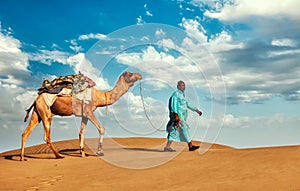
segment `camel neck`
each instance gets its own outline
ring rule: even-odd
[[[113,89],[109,91],[105,92],[94,89],[94,99],[95,104],[97,107],[101,107],[109,105],[111,105],[116,102],[119,98],[127,92],[130,87],[130,84],[128,84],[121,78],[117,83]]]
[[[128,84],[126,84],[122,79],[120,82],[119,80],[119,84],[118,82],[115,87],[111,90],[111,102],[113,103],[115,102],[128,91],[129,87]]]

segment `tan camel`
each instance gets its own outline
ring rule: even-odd
[[[114,103],[123,95],[128,91],[130,87],[134,85],[137,80],[141,80],[142,78],[141,74],[137,73],[124,72],[119,78],[117,83],[114,88],[110,91],[105,92],[92,88],[92,101],[88,104],[83,104],[83,101],[76,99],[75,98],[74,102],[72,97],[57,97],[53,105],[49,108],[45,102],[43,96],[39,95],[35,100],[29,109],[26,110],[27,114],[24,121],[26,122],[28,115],[32,108],[34,108],[33,110],[31,119],[27,127],[22,135],[22,146],[21,150],[20,159],[22,161],[24,160],[25,144],[28,137],[34,128],[42,121],[44,128],[44,139],[47,144],[51,149],[57,158],[63,158],[56,150],[53,145],[50,136],[50,128],[53,116],[57,115],[62,116],[71,116],[69,115],[81,116],[82,118],[81,126],[79,134],[80,150],[82,157],[86,156],[85,155],[84,150],[84,140],[85,128],[88,121],[89,120],[96,126],[100,134],[97,155],[103,156],[103,152],[102,148],[103,138],[105,129],[97,120],[93,113],[98,107],[104,107],[110,105]]]

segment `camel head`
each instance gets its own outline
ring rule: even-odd
[[[141,80],[142,79],[142,75],[138,73],[133,73],[126,71],[120,76],[123,77],[125,82],[129,85],[129,87],[133,86],[134,84],[137,80]]]

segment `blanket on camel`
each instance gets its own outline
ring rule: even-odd
[[[43,93],[58,94],[65,88],[71,90],[71,91],[66,90],[65,89],[63,93],[67,93],[71,92],[72,93],[76,93],[84,91],[87,88],[95,86],[96,84],[93,80],[79,72],[79,74],[70,75],[66,76],[60,76],[56,78],[50,82],[49,80],[44,80],[41,87],[37,90],[39,95]]]
[[[78,74],[71,75],[65,76],[60,76],[56,78],[50,82],[49,80],[44,80],[42,85],[38,90],[38,94],[43,96],[44,99],[49,108],[50,106],[51,108],[52,104],[56,101],[57,96],[73,96],[78,99],[84,101],[84,103],[87,103],[92,100],[91,92],[91,87],[95,86],[96,84],[93,80],[86,76],[80,73]]]

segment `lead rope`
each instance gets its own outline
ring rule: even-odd
[[[146,116],[146,117],[151,125],[151,127],[158,131],[162,132],[166,132],[163,130],[159,129],[154,126],[148,115],[146,111],[145,105],[142,93],[142,86],[140,81],[140,95],[144,111],[144,112]]]
[[[107,92],[105,92],[105,96],[106,106],[106,115],[108,115],[108,105]]]

